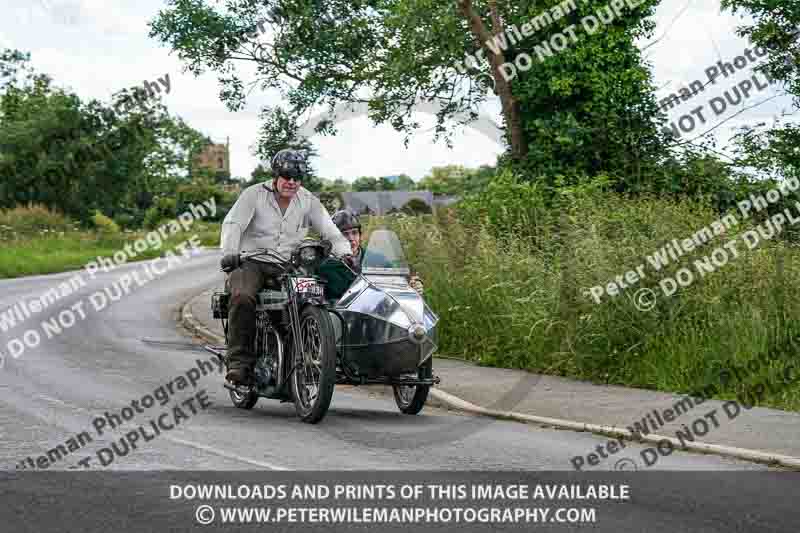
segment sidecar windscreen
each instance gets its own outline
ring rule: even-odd
[[[396,234],[390,230],[380,229],[374,231],[371,235],[362,260],[362,271],[364,275],[378,274],[409,275],[410,271],[402,246]]]

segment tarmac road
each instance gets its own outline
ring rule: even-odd
[[[143,271],[143,263],[129,264],[85,281],[87,286],[0,336],[0,349],[5,353],[5,366],[0,374],[0,425],[3,429],[0,461],[10,469],[29,456],[34,458],[83,431],[88,431],[94,441],[47,467],[64,470],[122,436],[121,428],[112,431],[108,420],[101,436],[91,422],[107,412],[121,414],[121,409],[197,366],[196,360],[213,361],[214,357],[178,331],[177,314],[181,304],[199,290],[221,282],[217,252],[203,250],[195,256],[101,310],[96,312],[88,297],[134,270]],[[233,408],[215,363],[214,372],[202,377],[194,388],[173,391],[180,402],[205,388],[210,406],[193,415],[189,407],[182,408],[188,415],[180,424],[107,466],[116,469],[223,469],[262,468],[324,470],[421,469],[564,470],[566,457],[586,453],[608,438],[505,421],[493,421],[428,407],[417,417],[399,415],[391,395],[349,387],[337,387],[328,417],[317,427],[298,422],[292,404],[261,399],[252,412]],[[68,309],[82,300],[86,317],[49,339],[39,326],[42,342],[36,349],[27,348],[17,360],[10,356],[7,343],[63,309]],[[0,281],[0,312],[23,298],[32,299],[72,275],[60,275]],[[658,468],[718,470],[765,469],[759,465],[716,457],[677,452],[658,461]],[[157,403],[125,424],[126,431],[134,429],[165,409]],[[418,432],[426,436],[424,449],[419,449],[407,435]],[[443,443],[429,436],[441,433]],[[464,437],[453,442],[453,433]]]
[[[8,472],[0,475],[0,498],[11,485],[2,482],[23,472],[60,444],[68,451],[43,462],[46,470],[207,470],[230,471],[253,470],[369,471],[386,470],[442,471],[550,471],[570,468],[565,458],[589,452],[609,438],[506,421],[491,421],[427,406],[419,417],[400,415],[390,395],[348,387],[337,387],[329,414],[319,426],[298,422],[292,405],[262,399],[251,412],[233,408],[212,355],[198,348],[177,326],[179,307],[192,295],[223,280],[217,268],[219,251],[203,251],[175,266],[162,277],[133,288],[129,294],[98,312],[88,298],[134,270],[143,274],[143,263],[130,264],[86,281],[86,286],[7,332],[0,332],[0,347],[6,359],[0,374],[0,462]],[[631,531],[689,530],[736,531],[725,503],[709,489],[679,496],[665,485],[663,494],[651,483],[652,498],[663,496],[679,502],[674,506],[643,502],[631,517]],[[44,334],[40,345],[12,358],[6,345],[38,325],[42,319],[82,302],[86,317],[48,340]],[[658,462],[657,469],[702,471],[770,470],[765,466],[713,456],[676,452]],[[0,313],[23,298],[31,299],[73,275],[58,275],[0,281]],[[791,509],[784,481],[795,481],[796,473],[771,472],[779,480],[739,487],[739,510],[762,500]],[[147,407],[144,398],[172,384],[168,404]],[[134,450],[127,449],[119,439],[143,426],[150,429],[140,434]],[[133,417],[115,430],[109,426],[115,415],[126,415]],[[100,489],[88,477],[78,484],[89,491]],[[786,521],[776,519],[775,524],[757,531],[779,531]],[[426,435],[424,446],[414,446],[412,434]],[[648,520],[652,527],[655,512],[660,527],[635,528]],[[201,377],[197,359],[213,363],[202,366],[208,375]],[[197,376],[195,387],[186,383]],[[441,442],[429,436],[442,434]],[[98,427],[105,420],[102,436]],[[180,404],[181,416],[173,410]],[[133,400],[141,412],[133,411]]]

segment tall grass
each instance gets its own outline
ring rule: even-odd
[[[560,208],[538,216],[528,229],[519,224],[507,231],[493,223],[468,223],[452,213],[428,218],[394,218],[371,221],[371,226],[387,224],[401,235],[411,262],[425,282],[427,300],[440,316],[441,351],[486,365],[525,369],[601,382],[688,393],[715,384],[721,369],[741,367],[779,348],[784,356],[799,362],[794,340],[800,333],[800,326],[795,319],[800,311],[800,250],[775,239],[750,251],[738,240],[741,255],[701,279],[692,263],[756,224],[747,220],[657,273],[646,261],[646,257],[673,239],[683,240],[719,217],[701,201],[675,201],[653,198],[629,199],[610,194],[569,198]],[[590,287],[605,284],[644,262],[646,278],[616,297],[605,297],[599,305],[587,294]],[[688,267],[699,278],[670,297],[663,296],[657,282],[666,276],[673,276],[679,267]],[[763,403],[784,408],[800,409],[800,387],[795,385],[766,394]],[[632,298],[640,288],[651,288],[659,297],[652,311],[639,311]],[[785,367],[784,360],[778,360],[752,374],[755,382]],[[728,383],[720,397],[731,397],[741,391],[742,383]]]

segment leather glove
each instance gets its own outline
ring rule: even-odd
[[[223,272],[229,273],[235,270],[241,266],[240,255],[238,254],[228,254],[223,257],[220,262],[221,268]]]
[[[422,280],[417,276],[412,276],[409,280],[409,284],[421,297],[424,292],[424,286]]]
[[[358,273],[360,273],[361,267],[359,259],[355,256],[351,254],[343,255],[341,259],[349,268]]]

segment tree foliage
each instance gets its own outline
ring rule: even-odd
[[[399,174],[397,179],[394,183],[395,189],[401,191],[411,191],[416,189],[417,185],[409,175],[403,174]]]
[[[769,50],[769,55],[765,66],[759,68],[767,71],[772,79],[783,81],[788,92],[800,99],[800,42],[797,37],[800,33],[800,4],[790,1],[770,0],[721,0],[722,9],[728,9],[735,13],[745,13],[752,18],[752,22],[741,26],[736,30],[739,35],[747,38],[756,45]]]
[[[380,181],[378,178],[366,176],[362,176],[354,180],[351,187],[353,191],[357,192],[376,191],[380,190]]]
[[[752,18],[752,22],[738,28],[739,35],[747,38],[756,45],[766,48],[769,52],[766,63],[757,67],[756,71],[765,71],[772,79],[777,80],[792,97],[795,108],[800,105],[800,5],[796,2],[741,0],[722,0],[722,7],[736,13],[745,12]],[[758,172],[761,176],[772,180],[796,177],[800,174],[800,162],[796,148],[800,143],[800,127],[782,115],[771,127],[764,124],[744,127],[733,139],[740,165]]]
[[[664,152],[664,140],[657,123],[657,110],[649,73],[634,40],[652,34],[651,16],[659,0],[647,0],[633,9],[623,5],[621,15],[592,34],[578,30],[578,42],[507,81],[496,67],[527,53],[535,57],[535,47],[570,25],[580,26],[581,18],[607,6],[607,0],[580,1],[571,13],[502,51],[485,43],[514,25],[521,27],[557,4],[560,0],[501,2],[490,0],[325,0],[227,0],[213,4],[202,0],[170,0],[151,25],[151,35],[170,47],[192,72],[216,71],[221,83],[221,97],[233,111],[243,107],[246,87],[235,67],[238,63],[255,65],[258,89],[279,89],[286,97],[290,110],[267,108],[262,153],[276,146],[298,141],[298,120],[320,106],[333,111],[337,104],[367,103],[371,119],[409,134],[418,127],[413,110],[418,101],[437,102],[436,134],[446,137],[453,131],[450,126],[476,118],[480,107],[494,91],[501,101],[510,149],[507,160],[529,179],[543,177],[552,185],[561,175],[598,174],[611,170],[628,172],[640,180]],[[486,60],[467,69],[457,65],[478,49]],[[318,131],[333,132],[333,121],[320,123]],[[260,21],[269,28],[262,35],[253,31]]]
[[[131,106],[105,105],[95,99],[85,103],[77,95],[57,86],[50,77],[38,73],[29,65],[30,55],[16,50],[5,50],[0,55],[0,174],[0,207],[11,208],[19,204],[39,203],[87,223],[96,212],[124,220],[125,225],[141,223],[155,196],[173,192],[178,183],[186,181],[190,153],[204,137],[179,119],[171,117],[158,100],[144,99]],[[130,91],[123,91],[115,96],[117,103],[124,99],[131,99]]]
[[[577,8],[569,16],[569,24],[578,24],[576,31],[578,39],[561,52],[539,59],[531,45],[548,40],[566,24],[554,24],[537,33],[510,54],[528,53],[534,58],[535,66],[514,80],[511,87],[520,103],[524,131],[532,147],[528,157],[516,167],[523,176],[544,176],[551,187],[559,183],[573,183],[582,176],[617,175],[629,182],[629,189],[642,186],[657,169],[658,162],[666,155],[667,139],[658,129],[664,117],[659,117],[651,74],[635,41],[652,36],[654,27],[651,17],[659,0],[645,1],[634,9],[622,8],[622,16],[615,16],[610,24],[602,25],[592,34],[578,23],[580,19],[608,9],[608,0],[576,1]],[[523,2],[507,21],[519,25],[529,20],[539,11],[557,4],[556,0],[531,5]]]
[[[495,168],[487,165],[482,166],[478,169],[470,169],[460,165],[448,165],[441,167],[433,167],[430,172],[417,185],[417,190],[428,190],[437,195],[447,195],[458,196],[480,192],[485,189],[491,179],[495,174]]]

